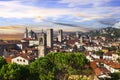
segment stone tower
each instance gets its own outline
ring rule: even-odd
[[[62,42],[63,34],[63,30],[61,28],[58,32],[58,41],[61,42]]]
[[[28,31],[27,26],[25,29],[24,38],[28,38]]]
[[[76,38],[80,38],[80,36],[79,32],[76,32]]]
[[[39,40],[38,53],[38,57],[44,57],[46,54],[46,34],[42,32],[40,35]]]
[[[82,35],[80,38],[80,43],[83,43],[84,37]]]
[[[48,46],[52,48],[53,46],[53,29],[47,29],[47,46]]]

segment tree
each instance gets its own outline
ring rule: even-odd
[[[119,56],[120,54],[120,50],[117,50],[116,52]]]
[[[116,51],[118,49],[114,46],[112,46],[108,48],[110,52],[111,51]]]
[[[5,59],[4,58],[0,56],[0,69],[1,69],[3,65],[7,64]]]
[[[69,79],[67,78],[71,75],[77,74],[77,75],[85,73],[85,75],[87,71],[85,71],[84,65],[87,64],[87,61],[85,57],[82,53],[60,53],[56,52],[58,53],[50,53],[44,57],[39,58],[33,62],[29,65],[28,66],[15,64],[16,63],[8,64],[5,63],[3,58],[0,58],[2,66],[2,68],[0,70],[0,78],[3,80],[64,80]]]
[[[69,75],[73,74],[77,74],[81,72],[82,71],[82,67],[83,67],[86,61],[86,59],[84,55],[80,53],[58,53],[55,57],[55,64],[57,65],[57,69],[55,74],[58,76],[56,77],[62,80],[68,78]],[[62,78],[64,79],[61,79]]]
[[[108,80],[120,80],[120,72],[116,72],[118,73],[114,73],[110,74],[111,78],[111,79]]]
[[[33,79],[40,80],[63,80],[67,79],[69,75],[73,74],[77,74],[81,72],[82,71],[82,67],[85,65],[86,61],[86,60],[85,56],[81,53],[60,53],[56,52],[58,53],[51,53],[47,55],[44,57],[42,57],[38,59],[34,62],[30,64],[30,73],[33,75],[31,76],[35,78]]]
[[[120,58],[117,58],[117,60],[120,64]]]
[[[0,71],[0,77],[4,80],[27,80],[27,79],[29,75],[29,71],[25,66],[14,64],[16,63],[11,63],[13,64],[9,64],[3,65],[3,66]]]
[[[99,50],[101,51],[97,51],[95,52],[97,56],[98,54],[101,58],[103,55],[103,51]]]

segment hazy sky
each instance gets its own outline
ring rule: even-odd
[[[23,27],[21,27],[22,25],[31,27],[37,30],[43,28],[50,28],[48,27],[57,28],[62,28],[65,30],[80,30],[84,28],[91,28],[89,29],[95,28],[106,27],[112,25],[110,26],[119,27],[120,25],[120,0],[0,0],[0,32],[3,33],[17,33],[18,31],[21,32],[23,31]],[[15,25],[20,25],[14,28]]]

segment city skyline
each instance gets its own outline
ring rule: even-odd
[[[116,80],[120,79],[120,4],[120,0],[0,0],[0,80]]]
[[[119,27],[120,23],[119,20],[120,22],[120,7],[119,0],[91,0],[93,1],[85,0],[83,1],[81,0],[42,0],[0,0],[0,11],[1,9],[0,16],[0,32],[3,33],[7,34],[18,33],[23,33],[25,27],[29,27],[34,30],[37,30],[43,28],[45,29],[50,28],[58,29],[59,28],[63,29],[67,31],[82,31],[99,28],[104,27],[112,26],[115,27]]]

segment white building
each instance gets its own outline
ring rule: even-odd
[[[118,54],[112,54],[112,59],[113,61],[117,61],[118,57],[119,59],[120,57]]]
[[[120,66],[117,66],[117,69],[116,66],[112,66],[110,65],[104,64],[104,67],[110,71],[111,73],[120,72],[120,70],[119,72]]]
[[[12,58],[11,62],[12,60],[12,63],[15,63],[23,65],[29,65],[29,63],[30,63],[28,59],[21,56],[17,56],[19,57]]]
[[[39,45],[39,41],[37,40],[29,40],[29,46]]]
[[[88,51],[97,51],[102,50],[102,46],[85,46],[85,49]]]
[[[103,57],[103,59],[110,60],[112,60],[112,55],[108,54],[104,54]]]

